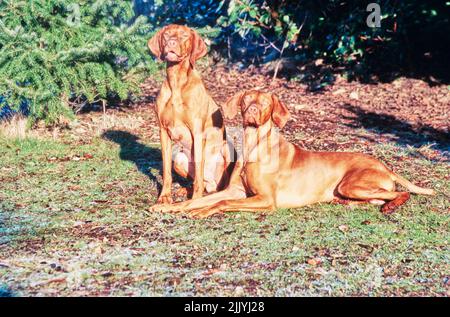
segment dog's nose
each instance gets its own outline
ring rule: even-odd
[[[255,105],[251,105],[251,107],[250,105],[247,111],[249,112],[249,114],[256,115],[258,113],[258,109]]]
[[[171,47],[175,47],[177,45],[177,41],[173,39],[170,39],[167,43],[168,46]]]

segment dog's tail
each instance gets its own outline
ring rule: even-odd
[[[409,181],[399,175],[395,174],[394,172],[390,171],[391,172],[391,176],[393,180],[406,188],[411,192],[416,194],[431,195],[435,195],[435,191],[433,189],[423,188],[415,185]]]

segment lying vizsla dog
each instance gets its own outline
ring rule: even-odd
[[[157,113],[160,129],[160,136],[163,164],[163,185],[157,203],[172,203],[171,189],[172,181],[172,158],[174,170],[183,177],[190,177],[194,180],[193,185],[193,198],[202,197],[205,187],[208,192],[212,192],[225,188],[234,165],[230,157],[234,152],[232,146],[226,142],[226,138],[222,115],[218,106],[208,94],[199,74],[195,70],[194,66],[196,61],[208,52],[204,42],[195,31],[187,27],[179,25],[169,25],[157,32],[148,42],[149,49],[155,56],[167,63],[167,79],[163,84],[156,101]],[[172,141],[176,143],[177,147],[172,154]]]
[[[275,210],[277,208],[293,208],[320,202],[343,201],[353,203],[369,202],[376,204],[382,204],[381,211],[386,214],[391,213],[409,199],[409,192],[395,190],[395,181],[414,193],[432,195],[434,190],[418,187],[391,171],[382,163],[371,156],[359,153],[331,152],[314,152],[305,150],[287,141],[283,136],[276,132],[274,125],[282,128],[290,117],[288,110],[275,95],[254,91],[246,91],[234,96],[224,107],[225,117],[234,117],[240,106],[244,123],[244,152],[243,159],[239,161],[234,170],[228,188],[221,192],[198,199],[154,209],[161,211],[184,211],[195,217],[205,217],[219,212]]]

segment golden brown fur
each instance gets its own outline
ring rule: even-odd
[[[234,151],[226,141],[222,115],[219,108],[207,92],[199,75],[194,68],[195,61],[204,56],[207,52],[206,45],[196,32],[187,27],[179,25],[169,25],[160,30],[148,43],[150,51],[160,59],[167,62],[167,79],[163,84],[156,101],[158,121],[159,121],[163,163],[163,186],[157,202],[163,204],[172,202],[171,192],[172,178],[171,170],[173,161],[174,170],[183,177],[190,177],[194,180],[193,187],[193,198],[202,197],[205,187],[208,192],[217,191],[227,185],[229,176],[226,171],[233,168],[233,164],[230,160],[230,154]],[[172,142],[176,143],[177,149],[172,152]],[[209,157],[206,163],[205,157]]]
[[[395,191],[395,181],[415,193],[433,195],[433,190],[418,187],[389,170],[384,164],[371,156],[359,153],[333,152],[315,152],[305,150],[289,142],[275,130],[274,124],[281,129],[289,118],[288,109],[273,95],[256,91],[244,91],[231,98],[224,108],[225,117],[234,117],[240,106],[244,122],[244,151],[242,159],[236,164],[228,187],[223,191],[198,199],[154,209],[161,211],[184,211],[195,217],[206,217],[218,212],[274,210],[278,208],[293,208],[320,202],[343,201],[353,203],[369,202],[382,205],[381,209],[383,213],[390,213],[409,199],[409,192]]]

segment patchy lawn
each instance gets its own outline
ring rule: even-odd
[[[105,116],[94,113],[83,115],[66,130],[46,132],[20,139],[0,137],[0,296],[37,296],[64,295],[68,296],[127,295],[140,296],[157,295],[225,295],[263,296],[354,295],[358,296],[405,295],[450,296],[449,208],[450,184],[447,135],[441,129],[439,118],[427,124],[432,142],[426,142],[414,135],[415,120],[401,119],[410,125],[398,130],[386,131],[366,120],[348,114],[371,115],[378,121],[399,119],[392,114],[357,112],[353,103],[361,99],[365,89],[382,91],[384,86],[360,85],[358,90],[338,86],[321,95],[307,94],[300,84],[290,83],[294,88],[284,87],[301,100],[287,98],[294,117],[284,132],[291,140],[311,149],[356,150],[372,154],[415,183],[436,189],[439,193],[436,197],[413,196],[407,204],[391,216],[382,216],[377,206],[365,205],[351,207],[333,204],[322,204],[298,209],[282,210],[272,214],[232,213],[203,220],[188,219],[182,216],[147,212],[148,208],[154,203],[160,181],[160,154],[152,110],[145,106],[119,111],[110,111]],[[345,94],[348,99],[333,104],[315,101]],[[216,93],[215,98],[221,101],[225,98]],[[359,95],[348,96],[352,91],[358,91]],[[417,114],[418,108],[413,108],[410,113]]]

